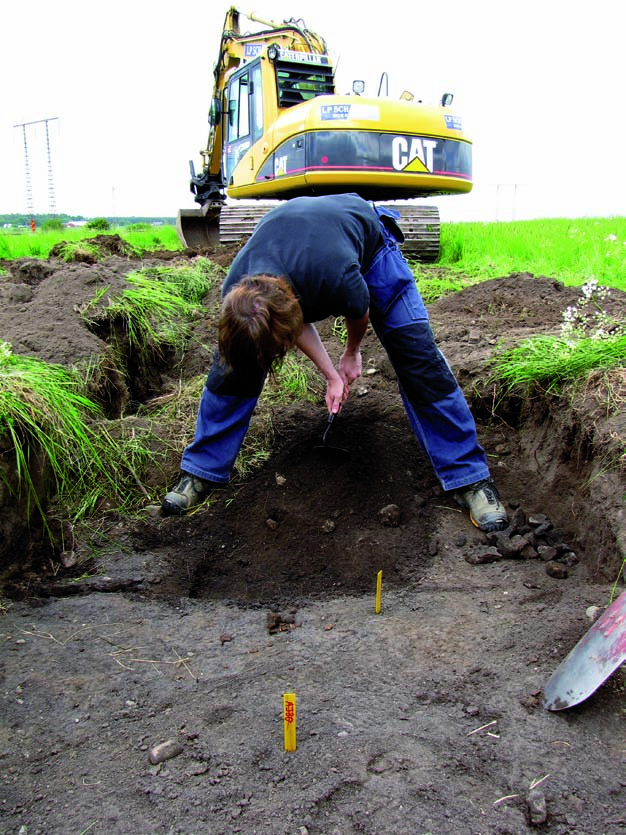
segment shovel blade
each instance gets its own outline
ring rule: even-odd
[[[543,690],[544,706],[547,710],[558,711],[578,704],[590,696],[626,659],[626,592],[623,592],[598,619],[570,652],[553,673]]]

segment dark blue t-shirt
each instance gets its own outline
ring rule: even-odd
[[[319,197],[298,197],[281,204],[267,214],[258,224],[252,236],[233,261],[222,290],[224,296],[242,277],[264,274],[284,277],[293,287],[302,309],[304,322],[315,322],[334,315],[352,319],[362,318],[369,308],[369,291],[363,277],[381,240],[379,219],[372,206],[355,193]]]

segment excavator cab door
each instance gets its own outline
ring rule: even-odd
[[[226,139],[224,146],[223,166],[227,185],[231,183],[234,171],[243,156],[261,136],[263,132],[263,106],[260,62],[256,61],[246,65],[229,79],[226,94]]]

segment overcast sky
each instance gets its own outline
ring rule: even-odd
[[[454,109],[474,143],[474,192],[438,200],[443,220],[465,220],[626,215],[626,169],[622,152],[626,123],[624,100],[623,17],[619,0],[596,0],[592,4],[570,0],[448,0],[417,3],[411,0],[369,5],[330,0],[260,0],[253,10],[267,20],[301,19],[325,39],[337,63],[338,92],[349,91],[353,77],[365,79],[369,93],[376,94],[381,73],[387,71],[392,97],[407,89],[425,101],[437,101],[443,92],[454,92]],[[50,209],[48,151],[50,147],[54,204],[57,211],[91,216],[174,216],[179,208],[195,206],[188,187],[190,158],[200,167],[199,149],[206,144],[213,69],[227,5],[211,0],[110,0],[100,4],[81,0],[11,0],[3,5],[0,62],[0,213],[27,211],[23,129],[13,126],[48,119],[48,142],[43,123],[26,128],[35,213]],[[243,19],[243,30],[253,26]]]

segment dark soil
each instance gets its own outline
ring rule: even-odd
[[[559,663],[591,626],[590,606],[605,608],[626,554],[623,473],[618,466],[625,435],[625,374],[595,375],[583,386],[551,395],[507,396],[488,382],[487,364],[497,347],[540,333],[558,333],[562,311],[580,295],[554,278],[518,274],[478,284],[429,307],[438,341],[466,391],[512,524],[501,536],[484,536],[436,482],[428,461],[410,432],[391,368],[372,332],[364,340],[364,375],[328,436],[342,451],[317,449],[327,422],[323,404],[302,403],[272,409],[275,442],[269,462],[245,479],[236,479],[188,518],[161,518],[157,503],[176,477],[176,458],[165,483],[148,484],[146,507],[131,519],[104,512],[101,544],[77,570],[41,549],[36,516],[2,487],[3,522],[2,719],[0,730],[0,833],[22,834],[245,835],[475,835],[615,835],[626,831],[623,767],[624,669],[618,670],[582,704],[557,713],[544,710],[541,691]],[[162,257],[141,262],[120,251],[95,264],[29,261],[6,264],[0,280],[0,334],[17,351],[67,365],[107,353],[109,334],[85,329],[77,313],[101,287],[123,287],[126,274]],[[175,387],[177,380],[164,357],[141,362],[130,353],[95,390],[112,419]],[[198,322],[182,367],[185,378],[206,372],[215,331],[215,296],[207,300],[207,316]],[[283,751],[282,696],[297,693],[297,751]],[[333,357],[340,355],[328,321],[319,327]],[[377,572],[383,576],[382,612],[374,613]],[[625,295],[613,292],[611,305],[624,316]],[[226,267],[234,253],[222,249],[211,254]],[[15,483],[6,449],[2,471]]]

